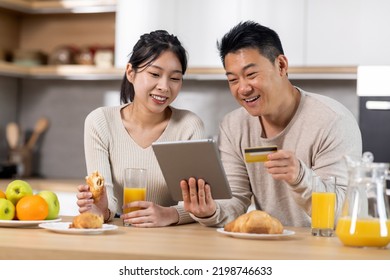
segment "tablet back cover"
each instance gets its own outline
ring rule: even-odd
[[[187,180],[191,177],[198,179],[203,178],[211,187],[212,195],[214,199],[228,199],[232,197],[231,190],[226,177],[220,158],[218,149],[214,140],[210,139],[204,139],[200,140],[195,140],[168,142],[156,142],[151,144],[173,199],[177,201],[183,200],[179,182],[183,179]]]

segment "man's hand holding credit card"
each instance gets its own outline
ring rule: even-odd
[[[246,148],[244,149],[245,155],[245,159],[246,163],[264,162],[268,160],[267,156],[272,153],[273,153],[277,151],[277,146],[266,146],[262,147],[254,147]]]

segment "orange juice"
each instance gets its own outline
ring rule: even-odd
[[[125,187],[124,190],[124,199],[123,197],[124,204],[125,204],[136,201],[145,201],[146,199],[146,188],[129,188]],[[128,208],[124,209],[124,213],[128,213],[132,211],[140,210],[140,208],[138,207],[130,207],[132,208]]]
[[[355,229],[351,228],[352,225],[351,218],[346,218],[344,217],[339,219],[336,229],[336,234],[342,243],[347,246],[368,247],[383,247],[387,246],[390,242],[390,220],[386,220],[382,228],[379,219],[358,219],[356,222]]]
[[[321,229],[334,229],[335,208],[336,194],[332,192],[312,192],[312,228]]]

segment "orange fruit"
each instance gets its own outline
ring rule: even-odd
[[[1,190],[0,191],[0,198],[6,198],[6,197],[5,193]]]
[[[19,200],[16,206],[17,219],[21,220],[45,220],[48,215],[49,211],[49,208],[47,202],[41,196],[37,195],[28,195],[30,196],[25,196]]]

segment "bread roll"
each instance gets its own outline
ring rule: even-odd
[[[225,225],[224,230],[231,232],[251,233],[262,234],[279,234],[283,233],[283,226],[279,220],[271,216],[267,213],[263,211],[258,210],[254,210],[250,212],[242,215],[237,218],[229,223]]]
[[[103,222],[103,217],[99,215],[97,215],[93,213],[88,212],[84,212],[84,213],[74,217],[72,224],[70,224],[69,228],[74,228],[91,229],[102,228]]]
[[[92,198],[93,198],[95,202],[98,202],[103,194],[104,188],[104,179],[102,175],[97,171],[93,171],[91,175],[85,177],[87,185],[88,185],[90,190],[92,194]]]

